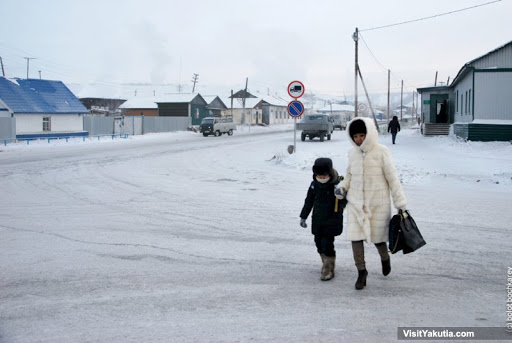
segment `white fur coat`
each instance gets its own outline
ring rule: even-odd
[[[406,210],[406,200],[388,148],[378,143],[378,132],[373,121],[369,118],[356,117],[349,123],[346,132],[350,132],[350,126],[354,120],[363,120],[367,129],[366,139],[360,146],[356,145],[349,134],[350,140],[355,147],[349,151],[349,161],[345,178],[338,186],[348,192],[346,196],[348,203],[346,209],[348,216],[348,227],[346,231],[347,240],[354,241],[365,240],[369,243],[388,242],[389,223],[391,216],[391,198],[396,209]]]

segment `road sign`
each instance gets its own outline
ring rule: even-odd
[[[303,114],[304,110],[304,106],[301,102],[297,100],[292,100],[288,105],[288,106],[287,110],[290,116],[295,118],[299,117]]]
[[[366,104],[362,103],[359,103],[358,106],[358,110],[362,112],[365,112],[367,109]]]
[[[299,81],[292,81],[288,86],[288,93],[291,97],[296,99],[302,97],[305,91],[305,89],[303,83]]]

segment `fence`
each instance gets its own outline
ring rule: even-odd
[[[138,116],[110,117],[88,116],[84,118],[84,130],[88,131],[90,135],[115,134],[121,134],[140,135],[148,133],[183,131],[188,129],[189,125],[189,117],[154,117]]]
[[[16,122],[15,118],[9,117],[2,118],[4,117],[0,118],[0,139],[15,139],[16,137]]]
[[[126,135],[142,135],[148,133],[183,131],[187,130],[189,126],[189,117],[154,117],[136,116],[114,117],[92,116],[83,116],[83,129],[87,132],[89,137],[111,136],[126,137]],[[0,140],[4,144],[17,140],[16,129],[16,118],[8,117],[4,118],[0,117]],[[60,133],[61,138],[65,138],[65,134]],[[56,138],[49,134],[49,139]],[[29,141],[26,137],[22,140],[27,140],[27,145]]]

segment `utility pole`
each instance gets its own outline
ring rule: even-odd
[[[39,72],[39,79],[41,79],[41,70],[37,71]]]
[[[415,112],[415,105],[414,101],[415,97],[415,91],[413,91],[412,94],[412,102],[411,115],[411,119],[415,117],[413,115]]]
[[[390,117],[390,71],[388,68],[388,85],[387,102],[387,120],[389,123]]]
[[[29,63],[30,59],[36,59],[34,58],[28,57],[24,57],[27,61],[27,80],[29,77]]]
[[[193,88],[192,92],[193,94],[195,90],[195,86],[198,81],[198,78],[199,74],[195,73],[194,72],[192,81],[193,83]]]
[[[416,92],[416,102],[417,106],[416,111],[416,116],[418,120],[419,115],[419,111],[417,110],[421,110],[421,105],[419,103],[419,92]]]
[[[244,91],[244,93],[242,101],[243,107],[243,115],[244,123],[246,123],[246,117],[245,108],[247,92],[248,82],[248,78],[246,78],[246,83]],[[249,133],[250,131],[250,123],[249,125]]]
[[[1,56],[0,58],[0,63],[2,71],[2,76],[5,77],[5,74],[3,62]]]
[[[375,125],[377,129],[377,131],[379,131],[379,127],[376,118],[375,113],[372,106],[371,101],[369,97],[368,92],[363,79],[362,74],[360,69],[358,69],[359,74],[367,99],[370,109],[371,110]]]
[[[400,108],[400,120],[402,121],[403,104],[403,79],[401,82],[401,100],[400,105],[401,103]]]
[[[357,81],[358,77],[358,69],[359,71],[358,62],[358,29],[357,26],[353,35],[353,38],[355,42],[355,68],[354,89],[354,109],[355,117],[358,117],[358,85]]]
[[[231,90],[231,98],[230,96],[231,102],[231,118],[233,118],[233,90]]]
[[[435,76],[435,81],[434,86],[437,86],[437,82],[438,72],[437,70]]]

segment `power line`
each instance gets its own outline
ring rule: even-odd
[[[381,63],[369,47],[365,40],[363,36],[359,33],[359,36],[363,42],[367,49],[378,64],[387,72],[391,68],[388,68]],[[403,76],[401,81],[394,76],[394,73],[391,73],[391,77],[397,82],[405,82]],[[410,91],[407,86],[408,84],[406,81],[406,91]],[[414,86],[410,85],[408,86],[414,88],[416,88]]]
[[[359,34],[359,36],[362,40],[364,44],[370,53],[378,64],[383,67],[383,69],[387,71],[390,68],[385,67],[376,57],[373,53],[364,39],[362,35]]]
[[[435,15],[427,17],[411,20],[382,26],[366,29],[359,30],[359,32],[376,30],[379,29],[395,26],[406,24],[419,21],[430,19],[455,13],[487,5],[498,2],[500,2],[503,0],[494,0],[496,1],[491,1],[486,3],[473,6],[456,10]]]

